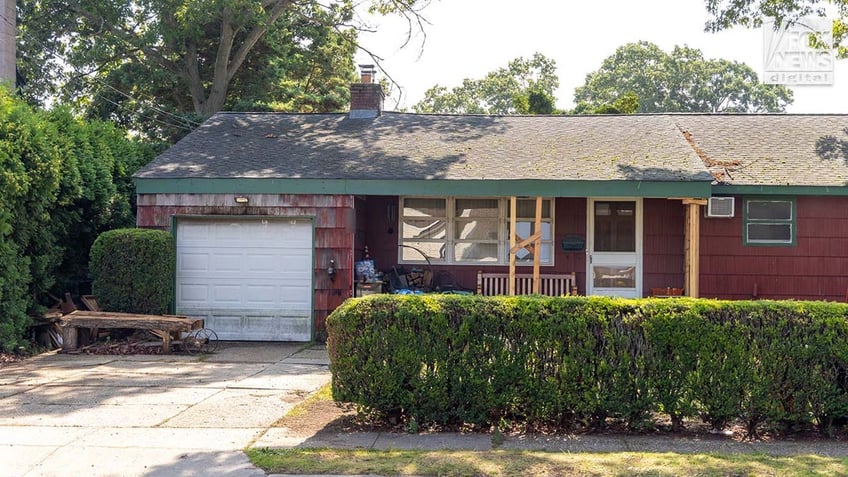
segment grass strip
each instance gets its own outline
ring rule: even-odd
[[[696,454],[629,452],[605,453],[574,453],[506,450],[476,451],[366,450],[296,448],[292,449],[251,449],[247,451],[250,460],[268,473],[347,474],[469,476],[505,476],[524,475],[547,476],[569,475],[578,476],[802,476],[848,475],[848,458],[825,457],[813,455],[773,456],[762,454]]]

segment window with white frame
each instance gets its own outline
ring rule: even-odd
[[[464,264],[507,264],[509,255],[509,200],[505,198],[473,198],[457,197],[435,198],[401,197],[399,208],[400,212],[399,258],[402,263],[419,263],[425,261],[425,256],[431,263]],[[540,263],[553,266],[553,203],[551,199],[544,199],[542,214],[542,243],[540,252]],[[516,229],[520,240],[526,238],[535,232],[535,199],[518,199]],[[517,252],[516,263],[520,265],[533,265],[533,254],[527,250]]]
[[[749,245],[777,245],[790,246],[795,244],[795,201],[790,198],[745,198],[744,207],[744,244]]]

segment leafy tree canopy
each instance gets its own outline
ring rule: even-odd
[[[581,102],[569,113],[574,114],[633,114],[637,112],[639,107],[639,98],[634,91],[627,91],[618,98],[611,102],[598,105],[592,106],[585,102]]]
[[[213,113],[223,109],[267,109],[291,111],[332,111],[342,109],[348,102],[347,84],[356,77],[353,61],[357,38],[356,29],[353,25],[353,0],[322,2],[315,0],[113,0],[20,0],[20,46],[21,66],[28,83],[25,92],[32,101],[57,97],[76,105],[90,116],[112,120],[158,137],[174,138]],[[426,0],[371,0],[372,10],[385,14],[399,13],[415,19]]]
[[[816,16],[824,17],[828,15],[829,11],[836,14],[833,24],[833,44],[820,46],[831,46],[837,49],[837,57],[842,58],[848,58],[848,6],[848,0],[706,0],[707,11],[713,17],[705,24],[708,31],[719,31],[738,25],[746,27],[757,27],[762,26],[764,18],[774,19],[777,27],[797,21],[803,17]]]
[[[576,88],[574,98],[578,112],[590,112],[605,105],[611,105],[627,97],[630,92],[638,98],[638,112],[646,113],[665,112],[782,112],[792,101],[792,91],[780,85],[768,85],[760,83],[754,70],[743,63],[719,59],[705,59],[701,51],[693,48],[676,46],[670,54],[663,51],[657,45],[647,42],[637,42],[619,47],[614,54],[605,59],[598,70],[588,74],[584,85]]]
[[[508,65],[491,72],[481,79],[465,79],[460,86],[449,89],[445,86],[437,85],[426,91],[423,99],[412,107],[417,113],[494,114],[498,115],[515,114],[549,114],[554,112],[554,91],[559,87],[559,79],[556,73],[555,61],[537,52],[530,58],[520,57],[510,61]]]

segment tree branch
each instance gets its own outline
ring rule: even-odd
[[[231,80],[246,58],[249,52],[263,35],[267,32],[268,28],[293,4],[292,0],[276,0],[273,5],[265,22],[257,26],[247,34],[246,38],[233,56],[229,63],[226,74],[227,81]],[[265,2],[270,4],[272,2]]]

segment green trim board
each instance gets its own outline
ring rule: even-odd
[[[784,186],[768,185],[716,185],[712,186],[712,193],[716,195],[766,195],[789,196],[848,196],[848,184],[841,186],[814,186],[788,185]]]
[[[742,198],[742,237],[744,246],[767,247],[794,247],[797,243],[797,205],[795,197],[779,196],[746,196]],[[749,219],[748,205],[750,201],[789,202],[791,207],[790,219]],[[790,225],[790,241],[786,242],[750,241],[748,234],[749,225],[753,224],[776,225]]]
[[[706,198],[711,195],[711,183],[696,181],[676,182],[644,181],[589,181],[571,180],[567,181],[525,180],[446,180],[442,179],[412,180],[285,179],[275,178],[207,178],[149,179],[135,178],[137,194],[202,194],[239,193],[353,195],[404,195],[437,196],[459,195],[466,196],[513,196],[580,197],[596,196],[613,197],[677,197]]]

